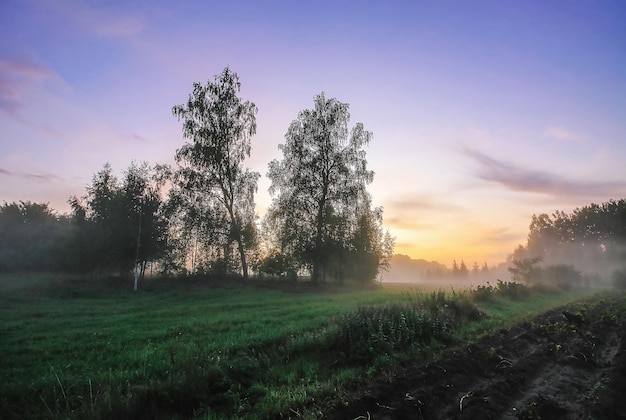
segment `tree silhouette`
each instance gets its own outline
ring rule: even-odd
[[[254,103],[239,98],[240,84],[238,76],[227,67],[213,82],[208,81],[206,85],[194,82],[192,91],[186,104],[174,106],[171,112],[183,122],[183,137],[188,140],[176,153],[176,160],[179,165],[178,178],[184,187],[204,197],[205,204],[212,208],[211,216],[216,216],[228,224],[228,232],[222,236],[226,259],[229,246],[234,241],[237,245],[244,280],[248,279],[248,266],[246,258],[246,232],[250,230],[254,220],[254,196],[260,175],[243,167],[243,161],[250,156],[251,147],[250,140],[256,131],[256,115],[257,109]]]
[[[67,233],[67,224],[65,219],[56,215],[47,203],[33,203],[29,201],[19,201],[21,202],[5,203],[0,206],[0,272],[6,272],[24,270],[41,270],[58,268],[58,263],[52,260],[54,256],[59,256],[57,245],[59,239]]]
[[[334,99],[327,99],[322,92],[314,98],[314,109],[303,110],[291,124],[285,137],[285,143],[279,146],[284,155],[282,161],[274,160],[269,164],[270,192],[274,198],[267,215],[268,221],[265,225],[273,227],[281,251],[293,256],[302,266],[311,270],[311,281],[315,284],[330,274],[338,276],[350,269],[346,267],[347,260],[359,259],[370,277],[373,269],[375,275],[381,262],[384,238],[381,229],[382,209],[373,209],[366,187],[373,179],[374,173],[367,169],[364,147],[371,141],[372,133],[365,130],[363,124],[357,123],[349,132],[348,125],[350,117],[347,104]]]
[[[93,177],[91,185],[87,187],[87,195],[81,198],[71,197],[69,201],[73,211],[72,221],[75,228],[73,237],[68,245],[75,257],[73,267],[80,271],[90,270],[96,275],[107,274],[112,272],[127,273],[134,267],[138,267],[140,277],[143,277],[148,262],[157,260],[165,256],[167,244],[168,224],[163,211],[163,201],[159,192],[163,184],[162,167],[151,168],[147,163],[137,164],[133,162],[125,172],[122,182],[115,177],[111,166],[107,163]]]
[[[459,267],[459,275],[463,277],[464,277],[468,276],[469,272],[469,271],[464,261],[462,260]]]

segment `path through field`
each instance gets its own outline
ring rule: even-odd
[[[325,418],[332,419],[582,419],[626,419],[626,319],[620,316],[619,307],[624,305],[624,298],[613,298],[579,304],[552,311],[510,330],[505,330],[464,347],[449,351],[436,362],[411,368],[391,383],[372,386],[358,400],[347,402]]]

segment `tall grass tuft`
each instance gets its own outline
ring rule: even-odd
[[[412,347],[427,345],[435,341],[450,341],[454,330],[468,322],[479,320],[485,316],[473,303],[466,294],[456,294],[450,295],[442,291],[424,295],[417,295],[402,303],[389,303],[381,305],[362,305],[335,320],[330,339],[331,350],[336,351],[343,363],[370,364],[381,355],[402,351]]]

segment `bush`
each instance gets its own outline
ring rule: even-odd
[[[572,265],[559,264],[547,266],[544,270],[544,278],[547,283],[555,286],[563,290],[568,290],[572,287],[577,287],[582,285],[583,279],[581,272],[577,271]]]
[[[509,282],[504,282],[498,279],[497,282],[497,294],[510,299],[515,300],[520,300],[529,296],[530,292],[529,288],[525,285],[521,283],[513,281]]]
[[[555,293],[559,292],[559,289],[552,285],[547,284],[543,282],[538,283],[534,284],[531,287],[531,291],[538,293],[546,294]]]
[[[475,289],[471,291],[472,299],[477,302],[483,302],[490,301],[494,299],[495,292],[495,288],[489,284],[487,285],[480,285]]]

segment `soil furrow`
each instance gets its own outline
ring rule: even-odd
[[[446,352],[435,362],[410,368],[392,383],[375,385],[366,391],[363,396],[327,415],[329,419],[363,418],[380,419],[542,419],[571,419],[626,418],[624,383],[626,378],[625,325],[616,317],[614,307],[620,301],[616,299],[602,304],[590,302],[547,313],[530,322],[490,336],[470,345]]]

